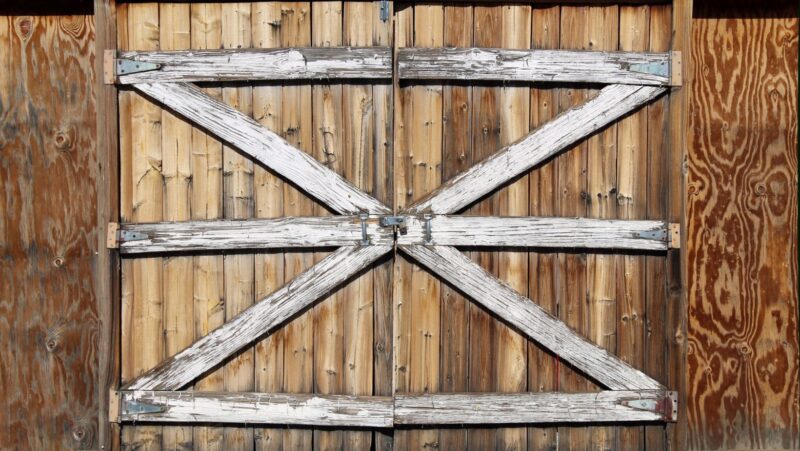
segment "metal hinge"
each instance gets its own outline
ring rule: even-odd
[[[123,242],[138,241],[145,240],[149,239],[149,235],[145,233],[141,232],[126,230],[122,230],[118,232],[119,234],[118,239]]]
[[[116,70],[115,72],[117,76],[151,71],[160,69],[162,66],[160,64],[124,59],[116,59]]]
[[[639,232],[634,234],[635,237],[645,239],[661,241],[666,241],[667,237],[667,232],[663,229],[658,229],[654,230]]]
[[[387,0],[381,0],[380,3],[380,7],[379,16],[381,21],[383,22],[387,22],[389,18],[389,1]]]
[[[136,401],[123,401],[122,415],[134,415],[156,413],[164,412],[165,408],[161,406],[144,403]]]
[[[670,69],[669,62],[665,61],[665,62],[652,63],[634,64],[630,65],[629,68],[631,71],[643,73],[647,73],[659,76],[668,77],[670,76]]]

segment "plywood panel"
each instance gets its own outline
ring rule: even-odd
[[[0,380],[4,386],[0,395],[0,449],[56,449],[97,447],[98,367],[100,349],[96,345],[100,328],[94,270],[97,263],[96,192],[98,155],[95,137],[96,132],[93,58],[94,54],[94,23],[91,16],[0,16],[0,59],[5,63],[0,75],[0,193],[0,344]]]
[[[708,449],[739,448],[797,448],[800,444],[798,425],[797,222],[797,114],[798,30],[797,5],[791,2],[762,5],[720,7],[717,3],[698,3],[692,33],[692,57],[688,156],[687,245],[689,324],[687,402],[690,447]]]

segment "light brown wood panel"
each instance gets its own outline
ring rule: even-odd
[[[529,296],[549,313],[557,315],[557,300],[555,291],[556,277],[555,269],[556,253],[532,253],[529,258]],[[558,371],[559,367],[558,359],[534,343],[528,343],[528,390],[538,392],[557,391],[559,387]],[[532,171],[530,177],[530,215],[555,216],[555,161],[551,159]],[[532,24],[531,47],[535,49],[559,49],[561,10],[559,6],[535,6],[532,11]],[[555,88],[537,87],[531,90],[530,127],[534,129],[550,120],[556,115],[560,90]],[[533,427],[528,429],[528,450],[555,449],[558,437],[558,428],[551,428]]]
[[[800,444],[798,424],[798,379],[797,204],[797,120],[798,28],[797,3],[790,2],[721,6],[717,3],[696,2],[691,44],[692,56],[688,149],[687,238],[686,250],[689,314],[687,404],[689,446],[700,449],[761,448],[797,448]]]
[[[193,126],[192,130],[191,211],[192,219],[220,219],[223,215],[223,155],[222,144],[213,137]],[[194,332],[196,338],[206,335],[212,330],[224,323],[224,294],[223,255],[199,255],[194,257],[193,277],[194,283]],[[222,48],[222,33],[221,4],[191,4],[190,37],[191,49]],[[193,448],[200,450],[212,450],[221,448],[223,440],[223,427],[205,426],[194,426],[193,435]],[[224,389],[223,370],[219,369],[205,376],[195,384],[195,389],[201,391],[219,391]],[[206,88],[208,94],[217,99],[222,99],[221,87]]]
[[[440,392],[468,392],[469,336],[469,306],[471,301],[449,285],[443,284],[441,290],[441,331],[442,337],[440,361]],[[473,165],[471,116],[472,108],[471,95],[473,89],[469,86],[451,85],[443,87],[442,182],[446,181]],[[472,45],[473,31],[473,7],[469,5],[445,5],[443,46],[468,47]],[[439,432],[439,449],[465,449],[467,434],[466,430],[444,429]]]
[[[61,449],[98,447],[98,362],[101,358],[99,309],[100,295],[93,275],[97,264],[96,194],[98,155],[96,137],[94,75],[94,23],[91,16],[69,15],[42,17],[0,15],[0,58],[4,66],[0,74],[0,183],[4,187],[0,199],[0,348],[2,389],[0,393],[0,449]]]
[[[163,215],[163,192],[164,186],[161,145],[162,133],[162,113],[160,108],[139,94],[124,92],[121,99],[120,117],[121,187],[121,217],[122,221],[143,222],[162,220]],[[124,262],[122,269],[122,335],[121,378],[126,382],[155,366],[164,358],[163,313],[163,258],[151,257]],[[155,3],[128,4],[119,14],[118,23],[125,21],[125,27],[119,27],[119,49],[157,50],[160,44],[159,5]],[[162,426],[129,426],[123,428],[122,445],[145,449],[158,449],[162,447]]]

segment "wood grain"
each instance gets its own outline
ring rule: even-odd
[[[413,48],[399,50],[397,63],[400,79],[432,80],[511,81],[651,85],[666,85],[670,83],[670,53],[560,50],[518,50],[521,46],[506,42],[503,48]],[[528,33],[509,25],[507,35],[527,41]],[[530,24],[529,20],[520,19],[520,23]],[[506,13],[511,13],[515,8],[508,8]]]
[[[797,207],[797,114],[798,32],[797,5],[787,2],[757,7],[716,9],[705,3],[699,3],[692,36],[692,58],[688,148],[687,255],[689,322],[687,369],[687,405],[689,445],[695,448],[792,448],[800,445],[798,422],[798,376]]]
[[[440,392],[464,392],[468,390],[469,360],[469,301],[457,290],[444,283],[441,287],[441,311]],[[473,164],[471,115],[472,111],[472,88],[468,85],[447,84],[443,88],[442,182],[445,182],[459,173],[467,169]],[[444,27],[443,46],[448,47],[466,47],[472,45],[474,12],[471,4],[448,5],[444,6]],[[439,449],[465,449],[467,445],[467,431],[458,429],[441,429],[439,433]]]
[[[99,292],[94,277],[100,230],[96,225],[98,201],[96,186],[103,183],[96,170],[99,161],[95,119],[94,22],[90,16],[0,16],[0,58],[5,66],[0,73],[0,178],[3,189],[0,199],[0,350],[0,379],[4,385],[0,393],[0,449],[49,449],[99,447],[97,417],[99,402],[99,378],[106,375],[98,367],[103,349],[99,347],[101,320]],[[80,200],[80,208],[74,208],[76,200]]]
[[[197,128],[192,128],[192,166],[191,215],[193,220],[219,220],[223,215],[223,145],[212,136]],[[194,287],[194,329],[195,337],[204,336],[224,323],[224,259],[222,255],[199,255],[194,257],[193,273]],[[220,48],[222,44],[221,15],[221,6],[217,4],[191,4],[190,34],[191,47],[195,49]],[[193,428],[193,448],[200,450],[217,450],[223,443],[223,428],[203,425]],[[204,376],[194,385],[194,389],[200,391],[212,391],[224,389],[224,370],[220,368]],[[204,90],[208,95],[218,100],[222,100],[222,90],[218,86]]]
[[[610,389],[663,389],[661,385],[638,370],[631,367],[581,336],[562,322],[545,312],[533,302],[517,293],[510,287],[493,276],[452,247],[442,246],[431,247],[417,246],[401,247],[401,249],[448,282],[456,286],[467,294],[475,301],[547,348],[559,354],[564,360]]]
[[[539,305],[547,312],[554,315],[558,314],[558,300],[555,290],[557,280],[555,270],[555,253],[529,253],[528,295],[538,300]],[[529,210],[531,215],[554,216],[556,207],[555,192],[555,170],[557,159],[543,163],[530,174]],[[559,363],[555,357],[530,340],[528,346],[528,392],[542,392],[558,390]],[[532,18],[531,48],[558,48],[560,40],[560,5],[532,7]],[[557,113],[558,97],[561,89],[535,87],[531,89],[530,129],[535,129],[553,118]],[[555,449],[558,442],[558,428],[529,428],[528,433],[529,449]]]
[[[163,157],[162,170],[164,181],[163,219],[170,221],[185,221],[190,219],[191,201],[190,195],[192,175],[191,171],[192,131],[191,125],[167,111],[162,111],[162,151]],[[176,256],[163,259],[164,297],[163,304],[165,357],[170,357],[194,341],[194,301],[193,258],[184,256]],[[178,50],[191,48],[190,26],[191,21],[189,4],[160,4],[159,8],[160,28],[160,38],[159,47],[163,50]],[[163,433],[163,448],[182,450],[192,449],[193,435],[191,427],[165,427]]]
[[[283,49],[259,49],[238,47],[234,49],[195,51],[147,52],[121,52],[116,59],[148,63],[159,65],[157,70],[118,75],[117,82],[123,84],[169,82],[298,80],[321,79],[389,79],[391,75],[391,50],[387,47],[318,47]]]
[[[209,334],[199,339],[176,355],[163,361],[156,367],[129,383],[127,389],[137,390],[150,389],[175,390],[180,389],[236,352],[305,309],[322,296],[387,252],[390,247],[344,247],[338,250],[285,285],[279,290],[250,307]]]

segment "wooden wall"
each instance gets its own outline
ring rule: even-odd
[[[98,160],[96,144],[94,77],[94,25],[92,15],[30,16],[0,14],[0,170],[0,346],[0,449],[59,449],[97,447],[98,364],[102,347],[99,338],[101,323],[95,280],[98,231],[96,224],[96,181]]]
[[[353,448],[526,449],[643,448],[800,448],[797,276],[797,7],[695,1],[693,34],[682,42],[692,3],[678,0],[672,5],[583,5],[399,4],[394,24],[378,20],[378,2],[122,4],[116,21],[119,48],[155,48],[318,45],[472,46],[656,50],[685,47],[685,93],[690,91],[685,222],[687,306],[681,303],[680,256],[508,252],[471,252],[475,260],[597,341],[678,390],[686,379],[680,423],[666,427],[411,429],[378,432],[273,428],[124,427],[123,445],[150,448]],[[112,369],[108,300],[96,279],[108,261],[98,258],[98,208],[115,194],[104,185],[115,176],[96,140],[95,59],[94,22],[82,0],[80,15],[38,16],[76,12],[31,1],[0,12],[0,151],[0,448],[47,449],[100,447],[98,422],[106,370]],[[398,391],[592,390],[597,388],[402,256],[381,262],[279,331],[194,385],[195,390],[312,391],[322,393],[390,394],[394,383]],[[590,87],[509,85],[305,84],[222,86],[209,92],[243,110],[397,209],[406,205],[486,155],[593,93]],[[254,217],[328,213],[290,187],[208,136],[126,90],[120,94],[120,211],[126,220]],[[684,96],[674,95],[657,101],[537,169],[470,209],[467,214],[580,215],[610,218],[682,218],[682,130],[667,125],[679,115]],[[122,273],[122,380],[146,369],[283,283],[326,253],[271,253],[126,260]],[[685,373],[681,348],[689,341]]]
[[[690,445],[695,448],[800,448],[798,312],[797,182],[798,96],[798,2],[736,2],[730,5],[701,1],[695,3],[695,18],[693,22],[687,210],[688,240],[687,252],[689,327],[687,408]]]

